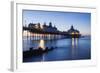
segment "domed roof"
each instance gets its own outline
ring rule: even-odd
[[[75,29],[74,30],[73,24],[70,29],[69,28],[68,33],[73,33],[71,32],[77,33],[75,32],[79,33],[79,31]]]

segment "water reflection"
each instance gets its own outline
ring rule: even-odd
[[[75,46],[75,40],[76,39],[72,38],[72,48],[76,47]]]
[[[44,51],[45,49],[45,42],[42,38],[39,42],[39,47],[41,47]],[[42,58],[41,61],[45,61],[45,54],[46,53],[42,54]]]
[[[77,48],[78,46],[78,38],[72,38],[72,48]]]
[[[78,38],[72,38],[72,50],[71,48],[72,52],[72,59],[75,59],[77,57],[78,53],[78,41],[79,43]]]
[[[33,47],[33,49],[38,49],[38,47],[44,48],[43,49],[44,51],[47,46],[49,50],[51,47],[54,47],[54,50],[50,51],[46,53],[41,54],[43,55],[37,56],[31,56],[33,57],[23,59],[24,62],[29,62],[44,61],[50,61],[65,60],[71,60],[86,59],[90,59],[90,57],[91,53],[90,55],[91,49],[90,51],[91,46],[90,41],[91,43],[90,39],[82,38],[78,38],[66,39],[52,40],[45,40],[41,38],[41,40],[32,40],[32,39],[30,40],[23,40],[23,51],[25,51],[29,50],[30,47]],[[26,39],[28,37],[24,38]]]
[[[39,47],[41,47],[44,51],[45,49],[45,42],[42,38],[39,42]]]

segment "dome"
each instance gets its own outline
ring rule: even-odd
[[[70,29],[68,31],[69,34],[74,33],[79,33],[79,31],[75,29],[74,30],[73,24]]]

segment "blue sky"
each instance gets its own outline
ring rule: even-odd
[[[28,10],[23,10],[23,24],[24,26],[26,22],[27,26],[29,23],[38,23],[38,22],[42,25],[43,25],[45,21],[48,26],[50,21],[51,23],[52,21],[53,27],[55,25],[58,29],[58,30],[62,31],[66,31],[71,28],[69,27],[72,25],[73,25],[75,29],[79,30],[81,34],[86,35],[90,35],[91,31],[91,13],[86,13],[72,12],[63,12],[49,11],[42,11]]]

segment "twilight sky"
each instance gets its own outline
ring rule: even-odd
[[[23,24],[24,26],[26,22],[27,26],[29,23],[41,23],[39,24],[43,25],[45,21],[48,26],[50,21],[51,22],[52,22],[53,27],[55,25],[58,29],[58,30],[62,31],[66,31],[71,28],[69,27],[72,25],[73,25],[75,29],[79,30],[81,34],[86,35],[90,35],[91,33],[91,13],[86,13],[72,12],[63,12],[49,11],[43,11],[29,10],[23,10]]]

